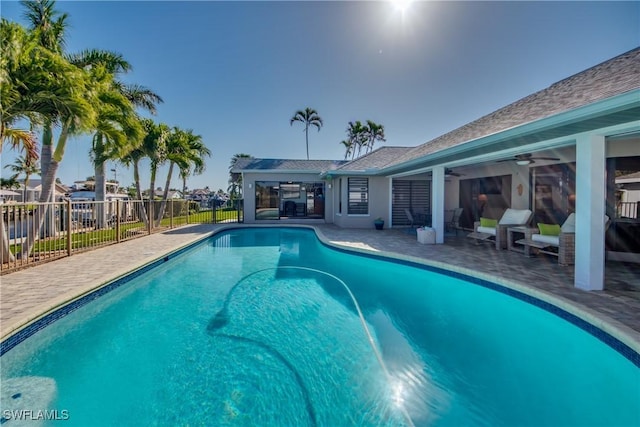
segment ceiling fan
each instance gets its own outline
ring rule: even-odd
[[[445,176],[455,176],[457,177],[464,176],[464,174],[457,173],[453,171],[453,170],[449,168],[445,168]]]
[[[516,155],[514,157],[507,159],[498,160],[498,162],[513,161],[517,164],[522,166],[530,164],[536,162],[533,160],[551,160],[558,161],[561,159],[550,157],[535,157],[529,153],[524,154]]]

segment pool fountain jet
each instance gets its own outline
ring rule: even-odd
[[[234,291],[247,279],[257,274],[272,270],[291,269],[317,273],[328,276],[340,283],[346,291],[354,305],[360,321],[369,343],[378,362],[383,371],[391,391],[391,399],[392,403],[401,414],[408,426],[413,427],[414,423],[404,406],[404,390],[402,384],[398,384],[392,377],[376,345],[357,300],[346,283],[337,277],[329,273],[311,268],[294,266],[285,266],[283,267],[269,268],[253,272],[245,276],[235,284],[229,291],[225,299],[223,307],[209,322],[207,326],[207,332],[211,335],[217,335],[249,342],[264,348],[277,357],[293,372],[302,390],[305,397],[307,409],[309,413],[312,424],[316,426],[316,419],[313,407],[309,399],[307,390],[302,379],[293,365],[283,357],[280,353],[261,342],[246,338],[224,334],[218,331],[229,323],[230,317],[228,308]]]

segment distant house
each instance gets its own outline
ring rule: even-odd
[[[623,251],[625,261],[640,261],[640,221],[621,217],[616,210],[615,171],[640,172],[640,48],[636,48],[561,81],[439,137],[415,147],[383,147],[351,162],[320,161],[318,165],[299,160],[281,159],[241,159],[231,172],[243,174],[244,222],[305,221],[310,220],[308,200],[318,191],[322,191],[323,213],[313,219],[343,227],[372,227],[374,218],[383,217],[388,226],[407,226],[406,210],[422,211],[436,230],[436,243],[443,243],[446,212],[458,207],[463,208],[462,226],[468,228],[481,216],[499,218],[506,208],[531,209],[534,213],[533,222],[561,224],[570,213],[576,213],[575,262],[575,285],[585,289],[602,289],[605,257],[605,215],[612,219],[606,238],[607,256],[614,260]]]
[[[19,192],[21,196],[17,196],[13,199],[19,202],[30,202],[39,200],[42,190],[42,179],[34,179],[30,178],[27,185],[25,194],[24,179],[18,180],[20,187],[14,191]],[[54,200],[58,201],[70,192],[70,188],[62,184],[55,183],[54,190]]]
[[[167,198],[170,199],[182,199],[183,197],[182,192],[177,190],[169,190]],[[164,195],[164,190],[160,189],[156,189],[155,192],[155,197],[158,198],[162,198]]]

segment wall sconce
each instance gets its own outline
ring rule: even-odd
[[[530,164],[531,162],[531,160],[525,159],[523,160],[518,160],[517,159],[516,164],[520,166],[525,166]]]
[[[252,183],[249,183],[248,186],[249,189],[253,188],[252,187]]]
[[[332,188],[332,184],[330,183],[327,184],[329,190],[330,189]]]

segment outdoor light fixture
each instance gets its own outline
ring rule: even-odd
[[[517,165],[524,166],[529,165],[531,162],[532,161],[528,159],[524,159],[522,160],[517,160],[516,163]]]
[[[249,183],[248,186],[249,189],[253,188],[252,187],[252,183]]]

